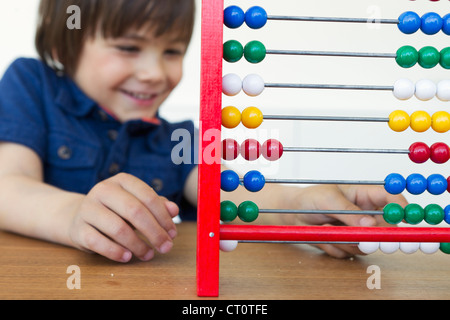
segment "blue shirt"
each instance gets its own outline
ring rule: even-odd
[[[157,193],[180,205],[180,217],[184,220],[195,220],[197,211],[183,198],[183,189],[188,175],[195,166],[194,156],[188,161],[176,165],[171,158],[172,149],[181,142],[171,140],[172,133],[178,129],[185,129],[191,136],[192,155],[196,154],[194,138],[197,134],[192,121],[169,123],[158,116],[152,121],[134,120],[123,123],[118,121],[106,112],[80,90],[72,80],[65,76],[58,76],[54,71],[39,60],[22,58],[15,61],[8,69],[0,82],[0,141],[17,143],[32,149],[41,158],[44,168],[44,182],[68,191],[86,194],[95,184],[120,172],[124,172],[134,175],[150,185]]]

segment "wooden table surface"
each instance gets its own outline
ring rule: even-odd
[[[379,253],[368,256],[342,260],[334,259],[309,246],[298,247],[279,244],[240,244],[237,250],[231,253],[221,253],[220,290],[219,299],[245,300],[252,299],[260,300],[339,299],[450,299],[450,256],[439,253],[428,255],[421,253],[407,255],[400,252],[390,255]],[[6,233],[0,232],[0,299],[114,299],[189,300],[198,299],[196,292],[196,226],[192,223],[183,223],[178,226],[179,234],[175,241],[174,249],[168,255],[158,255],[150,262],[133,261],[127,264],[115,263],[97,255],[89,254],[74,249]],[[81,289],[69,290],[66,283],[71,274],[67,273],[67,268],[73,265],[79,266]],[[373,273],[368,273],[368,268],[373,265],[379,267],[381,289],[369,289],[366,282]]]

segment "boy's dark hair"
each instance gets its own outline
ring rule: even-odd
[[[169,33],[178,33],[180,40],[189,42],[193,31],[195,11],[195,0],[41,0],[39,10],[39,17],[35,40],[35,45],[41,59],[51,67],[57,70],[62,69],[58,65],[62,64],[66,74],[73,76],[77,66],[84,42],[93,37],[99,32],[104,38],[114,38],[122,36],[131,29],[136,31],[148,26],[154,32],[157,37]],[[76,5],[81,11],[81,29],[67,28],[67,21],[71,15],[67,10],[70,5]]]

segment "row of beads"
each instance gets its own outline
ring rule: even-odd
[[[418,51],[413,46],[404,46],[397,50],[397,54],[395,59],[398,65],[404,68],[410,68],[414,66],[418,63],[421,67],[428,69],[436,66],[439,64],[446,69],[450,69],[450,47],[444,48],[439,52],[436,48],[429,46],[424,47]],[[260,41],[251,41],[244,46],[239,42],[235,40],[229,40],[223,44],[223,57],[225,61],[232,63],[238,62],[244,57],[249,62],[254,64],[262,62],[265,58],[267,53],[266,47]]]
[[[426,101],[430,100],[436,96],[439,99],[443,101],[450,101],[450,80],[443,80],[436,84],[427,79],[420,80],[415,85],[411,80],[405,79],[398,79],[392,87],[393,93],[396,98],[400,100],[406,100],[411,98],[415,95],[419,100]],[[242,81],[237,74],[226,74],[222,80],[222,92],[228,96],[234,96],[238,94],[242,91],[249,96],[258,96],[265,90],[265,82],[259,75],[253,74],[247,75]]]
[[[446,191],[450,191],[448,187],[450,183],[450,177],[446,178],[439,174],[433,174],[426,178],[422,175],[416,173],[409,175],[406,179],[401,175],[393,172],[386,177],[383,183],[386,191],[391,194],[399,194],[406,190],[410,193],[416,195],[421,194],[427,191],[431,194],[436,195],[442,194]],[[257,192],[263,189],[266,183],[265,177],[259,171],[253,170],[245,173],[243,180],[243,185],[248,191]],[[227,192],[235,191],[240,185],[240,179],[236,172],[230,170],[226,170],[221,173],[221,189]]]
[[[418,195],[423,193],[427,190],[430,194],[437,195],[443,194],[446,191],[450,192],[448,189],[450,182],[450,177],[446,178],[439,174],[433,174],[426,178],[423,175],[416,173],[409,175],[406,179],[401,175],[396,173],[392,173],[387,176],[384,182],[384,186],[386,191],[391,194],[399,194],[406,190],[411,194]]]
[[[450,243],[435,243],[427,242],[423,243],[405,242],[400,243],[396,242],[361,242],[358,246],[360,251],[366,254],[370,254],[374,253],[379,250],[386,254],[391,254],[396,252],[399,250],[404,253],[410,254],[420,251],[426,254],[433,254],[439,250],[446,254],[450,254]]]
[[[258,140],[254,139],[246,139],[240,146],[237,141],[233,139],[227,138],[222,141],[222,158],[227,161],[234,160],[240,155],[247,161],[254,161],[260,158],[261,154],[266,160],[272,161],[276,161],[280,159],[283,154],[284,149],[282,144],[278,140],[274,139],[270,139],[266,141],[261,145]]]
[[[404,131],[410,127],[413,131],[420,132],[424,132],[431,128],[438,133],[444,133],[450,130],[450,113],[443,111],[439,111],[431,115],[424,111],[416,111],[410,115],[404,111],[396,110],[391,113],[387,121],[389,126],[393,131],[400,132]],[[221,117],[222,119],[222,124],[225,128],[232,129],[236,127],[241,123],[247,128],[252,129],[258,128],[262,124],[264,117],[260,109],[253,107],[249,107],[243,110],[242,113],[234,106],[227,106],[222,109]]]
[[[446,69],[450,69],[450,47],[444,48],[439,52],[436,48],[429,46],[424,47],[417,51],[414,47],[410,46],[402,46],[397,52],[396,62],[400,66],[404,68],[410,68],[418,63],[422,67],[427,69],[435,67],[439,64]]]
[[[411,145],[409,149],[409,158],[415,163],[423,163],[431,159],[432,162],[440,164],[446,163],[450,158],[450,149],[448,145],[444,143],[440,142],[435,143],[429,147],[429,146],[424,143],[420,142],[416,142]]]
[[[383,217],[386,222],[393,225],[396,225],[404,221],[412,225],[416,225],[424,221],[431,225],[438,225],[444,221],[448,224],[450,224],[450,204],[444,209],[436,204],[432,204],[428,205],[424,208],[417,204],[410,204],[404,208],[395,203],[387,204],[383,209]],[[257,219],[260,213],[258,206],[253,201],[244,201],[237,207],[233,202],[226,200],[221,203],[220,219],[224,222],[233,222],[237,217],[244,222],[250,223]],[[336,211],[337,215],[340,211]]]
[[[417,225],[423,221],[431,225],[437,225],[444,221],[448,224],[450,224],[450,204],[444,209],[440,206],[436,204],[430,204],[423,208],[417,204],[408,204],[404,209],[399,205],[395,203],[391,203],[384,207],[383,212],[383,217],[386,222],[390,224],[396,225],[404,221],[409,224],[413,225]]]
[[[221,221],[225,222],[229,222],[233,221],[238,217],[244,222],[249,223],[254,221],[258,218],[259,214],[259,208],[255,203],[250,201],[246,201],[242,203],[238,207],[232,202],[227,200],[222,202],[221,201],[220,210],[220,217]]]
[[[444,133],[450,130],[450,113],[443,111],[439,111],[435,113],[431,116],[427,112],[423,111],[418,111],[414,112],[410,115],[404,111],[396,110],[391,113],[389,117],[389,126],[393,131],[400,132],[404,131],[410,127],[413,131],[418,132],[424,132],[431,128],[435,131],[439,133]]]
[[[235,160],[240,154],[246,161],[254,161],[260,158],[261,154],[267,161],[276,161],[280,159],[284,152],[284,148],[281,142],[275,139],[270,139],[266,141],[261,145],[257,139],[247,139],[240,145],[236,140],[229,138],[222,140],[222,158],[227,161]],[[423,163],[431,159],[431,161],[438,164],[442,164],[448,162],[450,159],[450,149],[447,144],[440,142],[435,143],[429,147],[429,146],[422,142],[415,142],[408,149],[408,155],[411,161],[418,164]]]
[[[432,12],[426,13],[421,17],[416,13],[409,11],[400,15],[398,19],[398,27],[402,33],[408,34],[412,34],[416,32],[420,29],[424,33],[428,35],[432,35],[437,33],[442,30],[445,34],[450,35],[450,14],[448,14],[443,17],[436,13]],[[262,8],[258,6],[250,7],[245,13],[239,6],[228,6],[224,11],[224,24],[229,28],[233,29],[241,27],[245,22],[247,26],[253,29],[260,29],[266,25],[268,18],[267,12]]]

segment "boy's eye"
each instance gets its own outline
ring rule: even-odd
[[[135,53],[140,51],[140,48],[136,46],[119,46],[121,45],[115,47],[120,51],[126,52],[129,53]]]
[[[167,49],[165,52],[165,54],[172,56],[179,56],[184,55],[184,51],[179,49]]]

